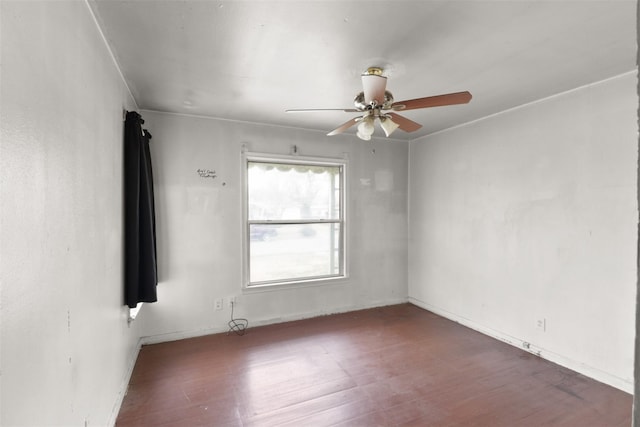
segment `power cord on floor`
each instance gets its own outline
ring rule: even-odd
[[[246,330],[248,327],[248,320],[243,318],[234,319],[233,314],[235,302],[233,300],[231,303],[231,320],[228,322],[229,328],[227,335],[232,332],[236,334],[241,336],[245,334]]]

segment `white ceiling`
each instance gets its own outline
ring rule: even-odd
[[[357,114],[343,112],[287,114],[285,109],[308,108],[353,108],[353,98],[361,89],[360,74],[369,66],[382,66],[389,78],[387,86],[396,101],[467,90],[474,94],[470,104],[407,111],[402,114],[424,126],[410,135],[399,130],[392,135],[396,139],[412,139],[636,69],[636,0],[521,1],[517,0],[423,1],[327,1],[89,0],[93,10],[140,108],[318,130],[328,132]],[[379,129],[374,136],[385,136]]]

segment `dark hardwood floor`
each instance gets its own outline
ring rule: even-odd
[[[632,396],[411,305],[405,304],[250,329],[243,336],[221,334],[142,347],[117,422],[117,426],[330,426],[527,426],[626,427],[631,425]]]

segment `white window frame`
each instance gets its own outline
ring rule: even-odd
[[[347,213],[346,209],[347,193],[347,158],[332,158],[291,155],[280,155],[250,152],[244,152],[242,156],[242,240],[242,263],[243,267],[242,282],[244,291],[278,289],[289,287],[299,287],[332,283],[348,278],[347,259]],[[336,166],[341,168],[340,179],[340,212],[338,220],[304,220],[262,221],[249,221],[248,216],[249,205],[248,200],[248,162],[259,162],[317,166]],[[309,224],[338,223],[341,229],[338,245],[339,251],[340,273],[336,275],[322,276],[306,278],[298,278],[250,283],[250,236],[249,225],[258,223],[263,224]]]

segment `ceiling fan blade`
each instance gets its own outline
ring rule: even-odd
[[[368,104],[375,100],[379,106],[384,103],[385,97],[385,93],[387,78],[383,76],[379,75],[367,74],[362,74],[362,81],[365,103]]]
[[[398,111],[432,107],[443,106],[468,103],[473,96],[466,90],[465,92],[460,92],[440,95],[415,99],[396,102],[392,104],[391,109]]]
[[[339,111],[344,112],[360,112],[360,110],[354,109],[287,109],[289,110],[285,110],[285,112],[290,113],[302,113],[321,112]]]
[[[413,132],[421,128],[422,125],[395,113],[386,113],[392,120],[394,123],[398,124],[400,129],[406,132]]]
[[[346,122],[337,128],[327,134],[327,136],[331,136],[343,133],[345,131],[357,123],[361,118],[360,117],[356,117]]]

